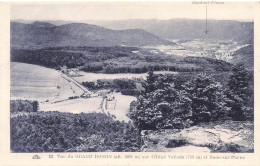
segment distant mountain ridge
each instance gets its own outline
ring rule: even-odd
[[[131,29],[141,28],[153,34],[162,38],[169,39],[181,39],[185,40],[194,39],[221,39],[230,40],[230,39],[246,44],[253,43],[254,29],[254,22],[245,22],[230,20],[207,20],[207,25],[208,34],[205,33],[206,28],[206,24],[205,20],[180,19],[162,20],[158,20],[154,19],[146,20],[138,19],[136,20],[126,20],[104,21],[97,21],[91,20],[85,22],[97,25],[116,30]]]
[[[47,22],[36,21],[31,24],[38,27],[55,27],[55,25]]]
[[[225,20],[208,20],[208,32],[206,35],[205,33],[206,28],[205,24],[205,20],[187,19],[172,19],[168,20],[148,19],[127,19],[125,20],[114,20],[110,21],[98,20],[88,20],[76,21],[79,23],[84,23],[97,25],[106,28],[114,30],[138,29],[142,29],[161,38],[168,39],[179,39],[183,40],[202,39],[216,39],[233,40],[245,44],[252,44],[254,39],[254,21],[247,21]],[[47,22],[58,26],[66,24],[73,23],[72,21],[56,20],[46,20],[43,22]],[[33,20],[16,20],[17,22],[24,23],[33,23]]]
[[[142,29],[118,30],[112,30],[101,27],[100,26],[82,23],[73,23],[57,26],[50,23],[37,21],[30,24],[27,24],[15,22],[11,22],[11,46],[18,47],[44,47],[67,46],[119,46],[123,45],[130,46],[135,46],[158,45],[170,45],[174,43],[149,33]]]

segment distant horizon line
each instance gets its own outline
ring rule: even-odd
[[[179,18],[165,19],[151,18],[147,19],[141,18],[137,18],[135,19],[117,19],[111,20],[112,19],[107,20],[101,19],[94,20],[96,19],[77,20],[69,20],[63,19],[65,20],[59,19],[41,19],[37,20],[33,19],[10,19],[10,21],[20,21],[18,20],[25,21],[63,21],[74,22],[91,21],[122,21],[126,21],[143,20],[157,20],[162,21],[179,20],[200,20],[204,21],[206,19],[194,18]],[[230,21],[247,22],[254,22],[254,19],[221,19],[209,18],[206,20],[223,21]]]

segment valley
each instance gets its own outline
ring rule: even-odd
[[[210,58],[231,62],[233,58],[233,54],[237,51],[242,48],[251,45],[249,44],[242,44],[235,41],[230,40],[212,39],[196,39],[192,40],[170,40],[175,43],[177,44],[173,46],[168,46],[162,45],[154,47],[144,46],[144,48],[151,48],[150,52],[157,54],[165,53],[165,54],[169,55],[173,55],[185,57],[185,56],[198,57],[205,57]]]
[[[114,22],[82,22],[78,23],[74,22],[59,24],[55,21],[49,22],[25,22],[11,21],[10,57],[11,65],[11,89],[10,93],[11,131],[11,148],[13,152],[136,152],[140,151],[161,152],[253,152],[254,90],[254,45],[252,35],[253,22],[224,21],[209,20],[209,34],[202,32],[204,22],[200,20],[180,20],[129,20]],[[248,126],[244,131],[233,126]],[[245,133],[236,137],[240,130]],[[249,145],[242,146],[247,141]],[[251,137],[247,140],[246,135]]]
[[[196,67],[200,71],[214,72],[218,68],[226,70],[226,63],[232,62],[234,52],[247,46],[232,41],[218,40],[197,40],[172,40],[176,45],[172,46],[168,45],[146,46],[138,49],[136,48],[111,48],[115,54],[109,52],[110,48],[72,48],[82,52],[81,58],[87,57],[88,59],[97,58],[92,55],[97,53],[91,50],[95,49],[102,52],[107,59],[102,62],[95,62],[86,67],[88,63],[83,66],[80,65],[73,68],[66,67],[66,63],[58,70],[42,67],[37,65],[29,64],[19,62],[11,62],[11,99],[35,100],[39,101],[39,107],[41,111],[55,111],[77,113],[99,112],[114,115],[117,120],[129,121],[130,119],[126,115],[129,109],[130,103],[136,99],[135,97],[123,95],[119,92],[115,93],[110,93],[111,89],[90,90],[81,83],[86,82],[96,82],[99,80],[114,80],[118,79],[145,80],[148,75],[147,70],[154,63],[155,74],[162,74],[181,75],[185,66],[188,70],[186,71],[196,71]],[[38,53],[43,54],[44,56],[54,55],[61,49],[60,53],[64,53],[63,57],[59,57],[63,63],[67,55],[71,56],[70,53],[71,48],[53,48],[57,50],[52,52],[51,48],[46,51],[40,50],[27,51],[23,50],[19,51],[19,56],[28,55],[32,54],[32,58]],[[99,64],[105,66],[104,62],[115,68],[112,74],[105,72],[92,72],[91,68],[97,68]],[[145,70],[135,73],[126,72],[120,73],[124,67],[132,69],[139,66],[146,66],[150,60],[149,66]],[[112,101],[104,100],[104,97],[111,94],[116,98]],[[127,55],[125,56],[114,57],[121,50]],[[89,53],[80,51],[80,49],[86,50],[91,49]],[[217,61],[211,62],[204,58],[210,58]],[[118,66],[123,66],[119,69],[120,71],[116,71]],[[110,108],[105,108],[105,105],[111,105]],[[164,62],[165,66],[161,68],[160,67]],[[60,62],[56,58],[56,63]],[[159,66],[158,70],[155,66]],[[180,65],[180,70],[177,69]],[[44,55],[43,53],[48,53]]]

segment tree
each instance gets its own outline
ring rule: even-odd
[[[174,84],[170,78],[170,77],[163,75],[154,75],[153,72],[149,72],[146,83],[144,92],[138,97],[137,101],[131,103],[130,110],[128,115],[133,121],[136,126],[141,130],[153,130],[163,128],[183,128],[183,120],[186,114],[186,112],[182,109],[177,108],[178,103],[176,99],[178,98],[178,90],[174,88]]]
[[[38,101],[33,101],[32,104],[33,108],[33,112],[37,112],[39,107],[39,105]]]
[[[228,104],[231,108],[231,111],[230,116],[235,120],[241,121],[246,120],[253,120],[253,77],[252,73],[251,73],[244,68],[243,64],[236,64],[232,69],[232,74],[229,79],[228,85],[228,89],[226,90],[226,94],[228,97]]]
[[[204,74],[200,74],[189,80],[184,83],[181,88],[176,89],[174,82],[177,80],[165,75],[158,75],[154,76],[152,72],[148,76],[147,83],[145,87],[145,93],[139,96],[136,102],[131,103],[129,114],[135,125],[141,130],[152,130],[164,128],[178,128],[178,129],[191,126],[200,122],[206,122],[221,119],[225,119],[229,113],[230,109],[227,105],[226,100],[227,100],[220,83],[216,82],[211,76]]]
[[[146,79],[145,83],[144,87],[145,85],[145,93],[149,93],[154,91],[155,89],[155,84],[156,76],[153,71],[154,70],[150,70],[148,73],[147,79]]]
[[[217,119],[221,117],[225,117],[225,116],[228,112],[228,107],[226,107],[225,98],[220,83],[216,82],[215,81],[211,76],[207,76],[206,74],[199,74],[191,80],[186,82],[183,86],[184,91],[186,92],[184,96],[188,102],[189,103],[185,102],[184,101],[186,109],[190,109],[192,116],[191,114],[192,119],[195,123],[209,121],[213,119]]]

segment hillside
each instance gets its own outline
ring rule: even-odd
[[[233,57],[231,61],[231,63],[235,64],[242,63],[247,69],[252,70],[254,69],[254,47],[251,45],[249,45],[240,49],[235,52],[234,53],[232,56]]]
[[[181,39],[185,40],[190,39],[223,39],[228,40],[232,39],[239,42],[244,43],[253,43],[254,22],[243,22],[228,20],[208,20],[208,32],[207,36],[204,31],[205,31],[205,20],[198,20],[180,19],[162,20],[158,20],[154,19],[148,20],[136,19],[138,20],[128,20],[106,21],[87,21],[85,22],[93,24],[116,30],[130,29],[134,29],[138,28],[143,29],[149,32],[162,38],[169,39]]]
[[[41,22],[35,22],[31,24],[26,24],[15,22],[11,22],[11,46],[18,47],[43,47],[66,46],[119,46],[123,45],[130,46],[160,45],[174,44],[167,40],[161,38],[149,33],[144,30],[139,29],[123,30],[112,30],[104,28],[99,26],[87,24],[80,23],[76,23],[68,24],[57,26],[53,24]]]
[[[148,72],[151,67],[155,71],[160,71],[167,70],[176,72],[189,72],[202,71],[206,72],[221,71],[230,71],[230,63],[220,60],[202,57],[185,57],[161,54],[157,54],[151,53],[149,49],[145,49],[132,47],[53,47],[51,48],[33,49],[11,48],[11,62],[20,62],[39,65],[51,68],[59,69],[60,67],[65,65],[69,68],[77,68],[77,67],[86,72],[90,72],[107,73],[111,74],[114,73],[144,73]],[[134,49],[137,53],[133,53]]]

